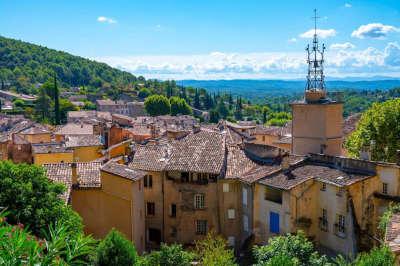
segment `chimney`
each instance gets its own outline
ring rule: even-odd
[[[360,151],[360,159],[365,160],[369,160],[367,161],[371,160],[371,149],[369,145],[366,145],[362,147]]]
[[[282,159],[281,163],[281,167],[283,171],[287,171],[289,169],[290,165],[289,160],[289,156],[283,156]]]
[[[78,186],[79,184],[77,170],[77,164],[78,163],[75,162],[71,163],[72,177],[72,185],[74,186]]]
[[[194,134],[198,133],[199,131],[200,133],[200,126],[198,125],[193,125],[193,129],[192,129]]]

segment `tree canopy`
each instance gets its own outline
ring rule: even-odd
[[[174,96],[169,99],[171,108],[171,115],[175,116],[179,114],[182,115],[189,115],[192,113],[192,109],[191,108],[184,99],[176,96]]]
[[[167,97],[166,97],[162,95],[154,95],[147,97],[144,103],[145,104],[145,108],[148,114],[152,116],[163,115],[169,114],[171,110],[171,105]]]
[[[375,103],[362,115],[355,131],[350,135],[345,144],[351,156],[358,157],[361,150],[366,148],[370,149],[372,159],[379,161],[396,162],[396,151],[400,149],[400,99],[394,99],[381,103]]]

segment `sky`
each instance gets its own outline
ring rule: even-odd
[[[172,79],[293,79],[304,78],[306,71],[306,56],[304,48],[311,41],[313,25],[313,8],[317,9],[319,18],[317,24],[319,39],[327,46],[325,71],[327,76],[336,78],[353,77],[365,78],[379,76],[400,78],[400,0],[322,1],[214,0],[116,0],[112,1],[96,0],[0,0],[0,35],[37,44],[106,63],[112,66],[149,78]]]

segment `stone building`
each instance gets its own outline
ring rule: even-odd
[[[97,111],[108,112],[112,114],[117,114],[129,116],[134,117],[142,116],[146,114],[144,106],[144,102],[128,102],[122,101],[102,100],[97,100],[96,103]]]

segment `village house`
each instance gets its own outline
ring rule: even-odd
[[[101,150],[103,149],[103,144],[100,136],[88,135],[69,135],[65,137],[65,144],[66,148],[73,150],[73,154],[74,162],[89,162],[101,158],[102,156]]]
[[[96,103],[96,107],[97,111],[105,112],[109,112],[112,114],[118,114],[125,115],[133,117],[142,116],[146,114],[143,102],[127,102],[123,101],[101,100],[97,100]]]
[[[37,165],[41,165],[51,163],[70,163],[74,162],[74,151],[66,147],[64,143],[58,143],[52,142],[54,143],[48,143],[32,144],[32,151],[33,163]]]

